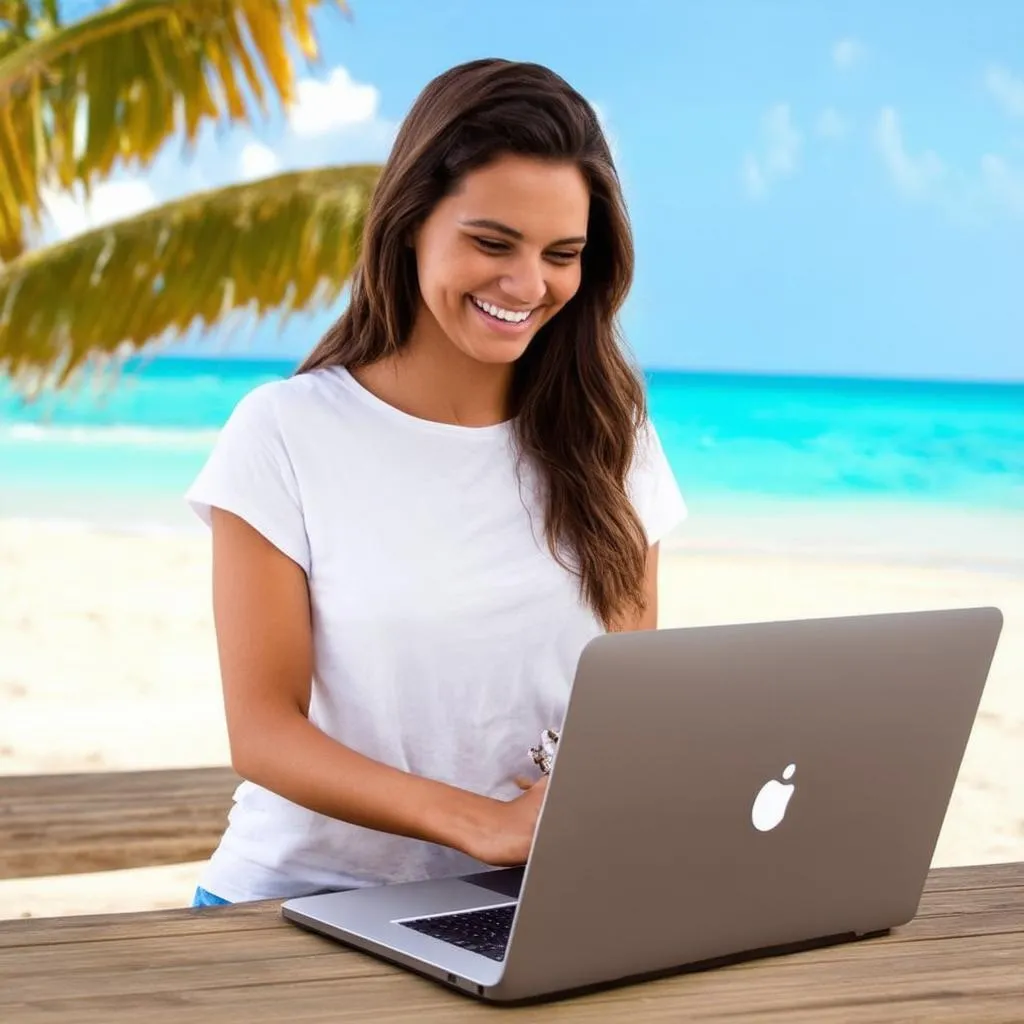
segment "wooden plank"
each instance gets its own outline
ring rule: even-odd
[[[184,914],[180,908],[157,911],[6,920],[0,919],[0,953],[7,948],[25,949],[40,946],[57,949],[61,946],[93,942],[109,942],[121,938],[136,940],[153,936],[185,941],[199,935],[222,935],[233,933],[280,929],[280,900],[239,904],[229,907],[189,908]]]
[[[111,1023],[144,1019],[150,1024],[211,1019],[226,1024],[257,1019],[318,1022],[374,1020],[383,1024],[414,1019],[420,1024],[489,1020],[495,1011],[386,963],[296,928],[281,918],[279,900],[243,906],[95,917],[0,922],[0,1021]],[[709,1020],[822,1024],[910,1020],[1020,1023],[1024,996],[1024,863],[1020,864],[933,871],[917,919],[891,936],[689,974],[505,1012],[533,1021],[587,1022]]]
[[[234,905],[228,908],[174,909],[136,913],[37,918],[13,921],[0,920],[0,951],[7,947],[52,946],[125,938],[133,941],[147,937],[193,937],[198,935],[281,929],[280,899]],[[994,865],[942,868],[930,872],[918,914],[912,924],[889,937],[888,942],[930,930],[929,918],[936,916],[945,917],[946,934],[952,937],[974,934],[991,890],[1006,889],[1010,928],[1021,925],[1015,916],[1024,901],[1024,865],[1016,863]]]
[[[921,1008],[957,1005],[963,1021],[1013,1020],[1005,1014],[1024,999],[1022,944],[1003,937],[966,940],[912,957],[892,958],[880,947],[866,960],[846,958],[836,962],[805,962],[800,955],[645,983],[529,1009],[528,1020],[621,1021],[669,1021],[702,1019],[703,1015],[729,1020],[801,1018],[827,1024],[852,1018],[898,1021],[897,1007],[915,1019],[926,1019]],[[336,955],[200,963],[194,956],[184,963],[169,964],[167,955],[112,971],[84,965],[70,972],[63,958],[53,959],[50,971],[27,991],[22,981],[0,994],[0,1017],[28,1024],[40,1021],[118,1022],[144,1019],[153,1024],[204,1019],[242,1023],[254,1019],[328,1021],[390,1021],[457,1022],[483,1019],[482,1008],[432,983],[396,970],[367,972],[338,969],[351,955],[344,950]]]
[[[11,878],[58,875],[180,863],[205,859],[211,854],[225,828],[234,790],[240,780],[231,768],[224,767],[159,771],[82,773],[58,775],[0,777],[0,878]]]
[[[1021,880],[1019,862],[998,863],[933,869],[929,874],[925,886],[926,893],[948,890],[962,891],[967,889],[994,888],[1019,885]]]

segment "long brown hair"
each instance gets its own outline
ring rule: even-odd
[[[398,351],[409,337],[420,300],[414,252],[406,243],[434,208],[470,172],[507,153],[576,164],[591,190],[587,244],[582,255],[581,286],[572,300],[538,332],[513,368],[510,404],[518,453],[537,469],[545,493],[545,535],[553,556],[580,579],[581,594],[607,629],[644,608],[645,531],[627,495],[627,479],[647,410],[642,378],[625,357],[616,318],[632,283],[634,260],[631,231],[613,159],[594,110],[581,95],[553,71],[537,64],[491,59],[468,62],[443,73],[427,85],[404,120],[376,186],[366,217],[359,262],[352,278],[349,305],[295,373],[336,365],[357,369]]]

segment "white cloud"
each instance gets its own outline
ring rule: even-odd
[[[127,179],[102,182],[93,187],[91,199],[87,202],[81,189],[69,193],[50,190],[44,190],[43,196],[49,222],[57,239],[64,239],[111,222],[131,217],[157,204],[157,198],[150,184],[142,179]]]
[[[297,101],[288,113],[288,119],[293,132],[302,138],[317,137],[374,121],[377,115],[379,103],[379,91],[372,85],[355,82],[345,67],[339,66],[333,69],[326,80],[302,79],[297,84]]]
[[[875,140],[891,178],[900,190],[909,197],[922,198],[929,196],[945,174],[945,168],[941,159],[932,150],[915,155],[909,152],[904,142],[897,112],[888,106],[880,113],[876,127]]]
[[[837,42],[832,49],[832,57],[834,65],[840,70],[849,70],[861,61],[866,54],[866,50],[862,43],[850,36]]]
[[[762,120],[762,131],[766,143],[765,164],[768,171],[773,174],[785,175],[794,172],[798,160],[801,146],[801,136],[793,122],[789,107],[785,104],[778,104],[768,111]]]
[[[989,196],[998,206],[1012,213],[1024,216],[1024,169],[1016,168],[1001,157],[987,153],[982,159],[981,164],[982,179]]]
[[[897,113],[893,108],[884,108],[880,114],[876,126],[875,140],[880,154],[895,185],[908,198],[933,204],[957,221],[976,226],[1007,215],[1024,217],[1024,168],[996,154],[984,154],[975,170],[965,171],[947,166],[935,152],[928,150],[914,155],[906,147]]]
[[[770,108],[761,119],[761,145],[757,154],[749,153],[743,158],[742,177],[747,193],[754,198],[760,198],[765,194],[773,180],[791,175],[795,172],[799,160],[802,144],[802,136],[794,124],[788,104],[780,103]]]
[[[591,106],[597,116],[614,161],[618,159],[618,141],[610,125],[607,113],[603,106],[595,102],[591,102]]]
[[[250,141],[243,148],[239,157],[239,166],[243,179],[250,181],[270,176],[280,169],[280,160],[271,148],[260,142]]]
[[[748,153],[744,158],[742,172],[743,181],[748,195],[755,199],[760,198],[766,194],[768,185],[765,175],[756,159]]]
[[[287,112],[284,128],[272,137],[264,135],[258,143],[254,138],[235,158],[235,172],[255,176],[282,170],[293,170],[326,165],[383,161],[392,147],[399,125],[379,115],[380,95],[376,86],[354,81],[346,68],[336,65],[323,79],[303,78],[297,84],[297,100]],[[270,171],[271,156],[277,162]]]
[[[817,121],[816,128],[818,134],[827,139],[837,140],[845,137],[848,132],[848,125],[844,118],[833,108],[829,107],[822,111]]]
[[[1017,77],[1006,68],[996,65],[992,65],[986,70],[985,83],[988,90],[1010,116],[1024,117],[1024,78]]]

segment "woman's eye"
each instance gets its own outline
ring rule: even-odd
[[[479,237],[475,237],[475,241],[484,251],[494,254],[504,254],[510,251],[509,243],[503,241]],[[547,258],[558,263],[569,263],[578,259],[581,254],[577,251],[554,251],[547,253]]]
[[[479,245],[487,251],[496,252],[502,252],[507,250],[507,243],[495,240],[483,238],[477,238],[476,240]]]

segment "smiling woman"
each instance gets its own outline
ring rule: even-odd
[[[584,598],[605,626],[639,621],[650,608],[652,544],[625,486],[648,441],[660,450],[648,421],[642,379],[619,346],[617,317],[632,282],[634,260],[630,227],[612,157],[594,110],[567,82],[540,65],[485,59],[456,67],[428,84],[402,125],[368,211],[361,265],[353,275],[351,305],[299,369],[300,374],[330,366],[345,366],[359,384],[382,401],[418,418],[474,426],[509,422],[519,460],[536,468],[546,542],[556,560],[578,578]]]
[[[278,897],[525,862],[544,791],[529,750],[543,730],[560,728],[577,661],[585,644],[602,630],[655,628],[658,543],[686,509],[647,413],[642,379],[620,348],[616,319],[632,280],[633,246],[616,174],[594,110],[564,80],[541,66],[487,59],[456,67],[428,84],[401,127],[370,204],[349,307],[292,377],[260,386],[241,399],[188,497],[213,532],[215,617],[233,765],[244,778],[227,831],[202,880],[203,890],[231,901]]]
[[[487,166],[468,175],[458,189],[438,203],[425,220],[416,237],[417,271],[424,307],[446,344],[455,345],[467,358],[483,364],[510,364],[523,354],[531,338],[571,300],[581,285],[581,255],[585,241],[590,196],[585,178],[576,166],[505,154]],[[473,216],[479,211],[488,211],[488,217]]]

